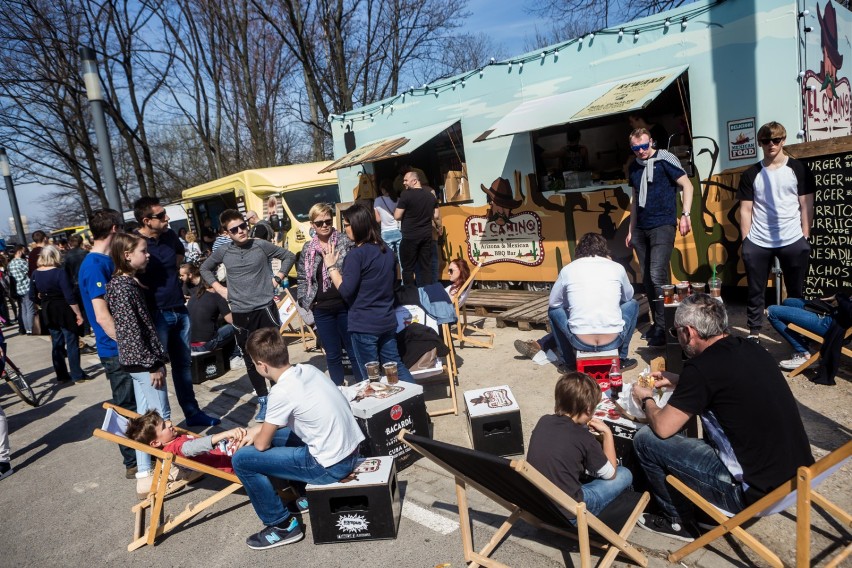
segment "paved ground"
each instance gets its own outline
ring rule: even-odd
[[[125,548],[132,534],[131,506],[135,503],[134,482],[126,480],[116,448],[90,434],[102,421],[101,403],[109,397],[109,389],[102,375],[88,384],[58,388],[53,381],[48,337],[18,337],[8,333],[9,354],[34,382],[42,404],[37,409],[26,406],[4,385],[0,385],[0,401],[9,418],[15,474],[0,482],[0,547],[3,565],[65,566],[83,561],[93,565],[252,566],[262,561],[334,566],[358,563],[369,566],[463,566],[453,478],[423,458],[398,476],[405,506],[397,540],[314,547],[310,532],[303,543],[262,553],[248,550],[242,540],[260,526],[243,493],[233,495],[154,547],[128,553]],[[484,324],[497,333],[494,349],[466,348],[457,351],[460,368],[460,391],[488,386],[510,384],[521,405],[525,444],[540,415],[552,412],[552,394],[557,375],[554,366],[539,366],[517,355],[512,345],[515,339],[535,339],[544,332],[521,332],[514,328],[494,329],[492,319]],[[801,376],[790,381],[817,458],[850,440],[850,373],[847,366],[835,387],[816,387]],[[493,556],[510,566],[575,566],[580,562],[571,542],[520,523]],[[247,378],[235,371],[195,388],[199,401],[208,413],[223,416],[223,428],[249,423],[255,408]],[[790,511],[757,522],[750,531],[790,562],[794,557],[794,518]],[[729,540],[688,557],[683,565],[707,567],[760,565],[755,556]],[[472,491],[475,546],[482,548],[505,517],[504,510]],[[813,555],[817,563],[850,541],[850,533],[816,513]],[[466,416],[462,413],[434,418],[434,436],[439,440],[470,447]],[[629,539],[648,554],[651,566],[666,566],[665,555],[680,543],[639,530]],[[823,485],[822,492],[848,510],[852,509],[851,472],[848,466]],[[203,480],[168,501],[172,513],[200,500],[220,485],[216,480]],[[439,408],[447,405],[447,386],[427,386],[427,407]],[[296,362],[313,362],[324,369],[322,354],[304,352],[299,345],[291,346],[291,358]],[[644,361],[663,353],[646,347],[636,334],[633,355]],[[771,334],[763,343],[779,359],[789,353]],[[730,306],[735,329],[744,322],[743,307]],[[96,356],[83,358],[92,373],[98,371]],[[174,419],[182,418],[177,403],[173,399]],[[624,373],[627,381],[635,380],[637,370]]]

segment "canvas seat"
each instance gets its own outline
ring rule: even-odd
[[[464,347],[465,343],[479,347],[492,348],[494,340],[495,334],[492,332],[468,323],[466,310],[464,310],[464,299],[466,299],[466,294],[471,288],[477,274],[483,265],[475,263],[470,275],[459,291],[452,300],[456,315],[457,322],[455,328],[455,332],[452,336],[454,340],[458,341],[460,347]]]
[[[822,347],[824,342],[824,338],[795,324],[792,323],[787,326],[789,330],[799,334],[810,339],[818,344]],[[820,359],[822,355],[822,348],[812,355],[801,365],[789,373],[789,377],[794,377],[800,374]],[[852,357],[852,350],[848,347],[841,347],[841,353],[848,357]],[[844,338],[848,340],[852,334],[852,327],[846,330]]]

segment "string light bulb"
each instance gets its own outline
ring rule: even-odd
[[[668,30],[671,22],[670,21],[667,17],[664,22],[664,27],[666,31]]]
[[[688,18],[684,17],[681,22],[681,26],[682,30],[685,30],[687,26],[687,19]]]
[[[546,56],[546,52],[542,52],[541,55],[541,59],[544,60]],[[558,54],[558,51],[556,51],[556,54]]]
[[[637,28],[634,32],[634,40],[637,39],[638,39],[640,32]]]
[[[595,35],[594,32],[593,32],[588,35],[590,41],[594,39]]]
[[[619,38],[623,38],[624,33],[624,29],[622,28],[621,28],[618,33]]]

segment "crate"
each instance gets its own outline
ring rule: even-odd
[[[500,456],[524,454],[524,445],[520,411],[519,406],[509,386],[503,385],[468,391],[464,393],[465,404],[472,446],[476,450]]]
[[[609,372],[613,364],[613,360],[619,361],[618,350],[613,350],[594,352],[588,352],[578,351],[576,357],[577,371],[588,374],[601,386],[601,390],[605,391],[610,388],[609,377]]]
[[[193,384],[200,384],[206,381],[220,377],[230,370],[229,362],[224,356],[223,348],[218,348],[212,351],[192,353],[191,362],[191,376]]]

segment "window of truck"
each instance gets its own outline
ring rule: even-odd
[[[281,194],[294,218],[299,222],[309,222],[309,211],[314,204],[319,203],[324,203],[335,204],[340,202],[339,190],[337,184],[326,185],[285,192]]]

